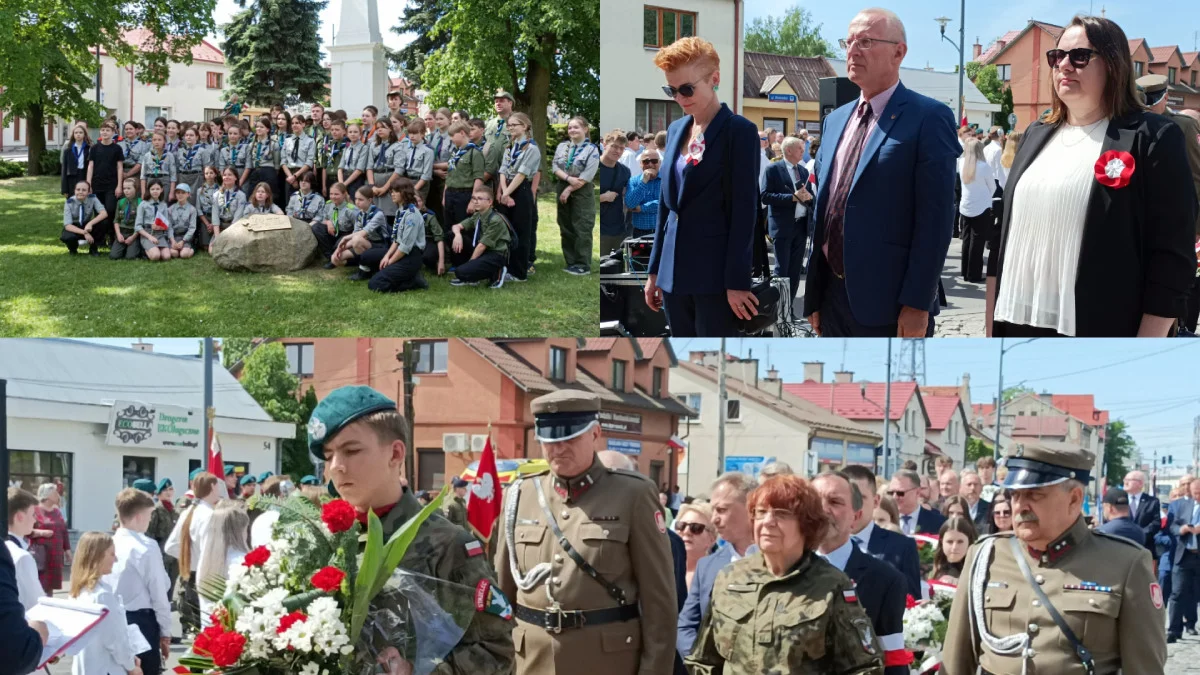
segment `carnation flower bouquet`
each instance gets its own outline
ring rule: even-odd
[[[208,577],[197,588],[202,596],[219,604],[211,617],[213,625],[201,632],[174,672],[181,674],[262,675],[371,675],[377,672],[376,658],[386,647],[394,647],[413,665],[414,675],[430,672],[460,640],[475,611],[472,588],[397,568],[423,521],[440,508],[446,490],[384,542],[381,520],[370,512],[362,555],[355,507],[338,498],[318,507],[303,497],[284,499],[259,498],[257,506],[280,512],[269,543],[251,550],[242,561],[231,566],[226,578]]]
[[[914,663],[920,664],[914,668],[914,672],[921,675],[937,671],[941,662],[941,651],[948,627],[948,617],[954,596],[954,589],[941,583],[931,587],[931,600],[915,601],[910,594],[907,598],[907,606],[903,619],[903,630],[906,649],[922,655]]]

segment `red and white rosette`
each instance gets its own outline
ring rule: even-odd
[[[1135,170],[1135,160],[1131,154],[1123,151],[1111,150],[1101,154],[1094,166],[1094,170],[1097,181],[1106,186],[1117,189],[1127,187]]]
[[[689,165],[695,165],[702,161],[705,148],[705,142],[702,133],[691,140],[688,147],[688,152],[686,162]]]

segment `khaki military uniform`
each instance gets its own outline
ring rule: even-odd
[[[175,511],[170,511],[160,502],[156,499],[156,505],[151,517],[151,521],[144,535],[156,541],[159,546],[168,578],[172,586],[178,574],[178,559],[165,553],[166,542],[170,535],[178,518]]]
[[[446,511],[446,517],[450,522],[463,528],[467,528],[466,507],[465,501],[462,497],[455,496],[452,501],[448,504]]]
[[[720,571],[714,582],[711,604],[692,652],[685,661],[692,675],[733,675],[771,673],[798,675],[883,675],[883,648],[859,602],[851,579],[828,562],[809,552],[786,574],[778,578],[769,571],[760,552],[739,560]]]
[[[1082,517],[1044,552],[1033,552],[1022,543],[1019,549],[1043,591],[1093,657],[1096,675],[1162,673],[1166,657],[1165,617],[1161,591],[1152,570],[1150,553],[1142,546],[1119,537],[1090,531]],[[943,654],[945,674],[975,674],[977,666],[995,675],[1082,675],[1087,672],[1081,660],[1035,594],[1021,570],[1010,546],[1016,535],[1006,532],[982,539],[969,549],[949,618],[949,627]],[[1007,656],[996,652],[979,633],[984,628],[996,639],[1020,635],[1023,642]],[[987,578],[976,577],[976,558],[986,551],[991,559],[979,562]]]
[[[504,529],[494,561],[502,591],[513,601],[518,622],[513,632],[518,672],[522,675],[669,675],[674,659],[677,610],[671,551],[653,482],[637,473],[608,469],[595,458],[586,473],[571,479],[560,478],[547,471],[525,477],[505,491]],[[549,615],[566,626],[577,620],[576,611],[608,610],[631,618],[553,630],[528,619],[530,610],[542,612],[558,608],[568,616]],[[551,516],[579,555],[623,595],[623,604],[572,560],[555,535],[539,502],[539,483]]]

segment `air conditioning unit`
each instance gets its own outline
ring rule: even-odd
[[[487,439],[487,435],[471,435],[471,451],[474,452],[479,453],[483,452]]]
[[[456,434],[443,434],[443,451],[447,453],[467,452],[468,435],[464,433]]]

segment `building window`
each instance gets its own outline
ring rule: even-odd
[[[1143,62],[1134,62],[1134,67],[1136,76],[1140,77],[1143,73],[1144,66]]]
[[[70,512],[72,480],[72,454],[64,452],[10,450],[10,486],[19,487],[36,495],[40,485],[47,483],[61,483],[65,491],[61,506],[69,526],[71,521]]]
[[[54,133],[55,123],[53,118],[50,118],[47,122],[47,141],[54,141]]]
[[[635,124],[639,133],[655,133],[666,130],[671,123],[683,117],[683,112],[681,107],[673,101],[637,99],[635,103]]]
[[[764,118],[763,125],[763,129],[772,129],[786,136],[787,132],[787,120],[779,118]]]
[[[612,389],[618,391],[625,391],[625,386],[626,362],[622,360],[614,360],[612,366]]]
[[[652,373],[652,396],[655,398],[661,398],[662,396],[663,381],[664,377],[664,368],[654,367]]]
[[[675,398],[685,405],[698,413],[699,413],[702,399],[702,394],[689,393],[689,394],[677,394]]]
[[[448,342],[444,340],[439,341],[423,342],[416,345],[417,361],[415,369],[415,373],[443,373],[447,372],[448,354]]]
[[[142,479],[155,480],[155,458],[148,457],[123,456],[122,460],[123,474],[123,487],[132,487],[135,480]]]
[[[1011,78],[1011,65],[1007,64],[1002,65],[997,65],[997,70],[1000,81],[1008,82]]]
[[[1190,83],[1192,87],[1196,87],[1197,83],[1197,72],[1193,71],[1190,76]]]
[[[1172,67],[1168,67],[1168,80],[1169,84],[1176,84],[1176,68]]]
[[[416,490],[439,490],[445,484],[445,453],[441,448],[417,449],[417,481]]]
[[[222,89],[222,73],[214,72],[206,72],[207,82],[207,89]]]
[[[646,47],[658,48],[667,46],[679,39],[696,35],[697,13],[648,6],[644,7],[644,43]]]
[[[285,349],[289,364],[289,372],[298,377],[312,377],[314,370],[314,352],[312,343],[304,343],[300,344],[286,344]]]
[[[550,347],[550,369],[549,378],[553,380],[565,381],[566,377],[567,361],[567,350],[557,347]]]
[[[203,115],[205,121],[212,121],[217,119],[222,116],[223,109],[204,109]]]
[[[727,404],[726,421],[733,422],[737,422],[741,421],[740,410],[740,400],[736,399],[728,399]]]

